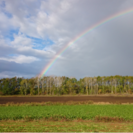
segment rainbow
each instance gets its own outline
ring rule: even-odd
[[[45,75],[55,62],[58,58],[59,55],[63,54],[63,52],[65,52],[68,48],[70,46],[76,42],[87,34],[91,32],[93,30],[99,27],[100,26],[101,26],[106,23],[119,17],[127,14],[133,12],[133,8],[130,8],[130,9],[122,11],[123,12],[119,12],[108,17],[102,20],[88,28],[86,28],[88,29],[84,31],[73,39],[60,50],[52,59],[44,68],[40,74],[37,76],[42,77],[44,76],[42,75]]]

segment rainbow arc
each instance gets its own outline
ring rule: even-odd
[[[42,77],[43,77],[43,74],[44,76],[53,65],[56,61],[57,60],[59,55],[63,54],[69,47],[70,46],[72,45],[80,39],[84,37],[85,35],[89,33],[93,30],[105,24],[106,23],[107,23],[117,18],[133,12],[133,8],[130,8],[130,9],[119,12],[108,17],[102,20],[91,26],[84,31],[74,38],[60,50],[51,60],[44,68],[40,74],[37,76]]]

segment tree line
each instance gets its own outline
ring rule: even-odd
[[[63,77],[51,76],[46,76],[39,78],[41,77],[35,77],[28,79],[17,77],[10,78],[6,78],[0,79],[0,95],[69,95],[84,94],[88,95],[95,94],[102,94],[109,93],[113,94],[120,93],[124,93],[131,94],[133,91],[133,76],[121,76],[117,75],[115,76],[107,76],[99,77],[101,76],[95,77],[85,77],[81,79],[77,80],[77,79],[73,77],[69,77],[61,76]]]

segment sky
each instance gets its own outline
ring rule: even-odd
[[[0,0],[0,78],[10,78],[15,76],[20,77],[29,78],[34,77],[41,73],[42,71],[47,65],[55,56],[55,55],[77,36],[93,25],[119,12],[129,9],[133,8],[133,0]],[[133,11],[131,13],[124,15],[106,23],[99,27],[93,30],[81,38],[68,48],[65,52],[58,56],[58,58],[45,75],[46,76],[52,75],[59,76],[75,77],[77,79],[85,77],[103,76],[120,75],[124,76],[129,75],[133,75]]]

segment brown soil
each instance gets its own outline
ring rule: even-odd
[[[117,103],[133,103],[133,97],[123,96],[122,97],[116,96],[71,96],[67,97],[61,96],[57,97],[53,96],[55,97],[50,96],[52,97],[47,97],[43,96],[45,97],[0,97],[0,104],[5,104],[9,102],[18,103],[33,102],[40,102],[38,103],[43,102],[61,102],[65,103],[63,102],[74,101],[86,101],[101,102]]]

